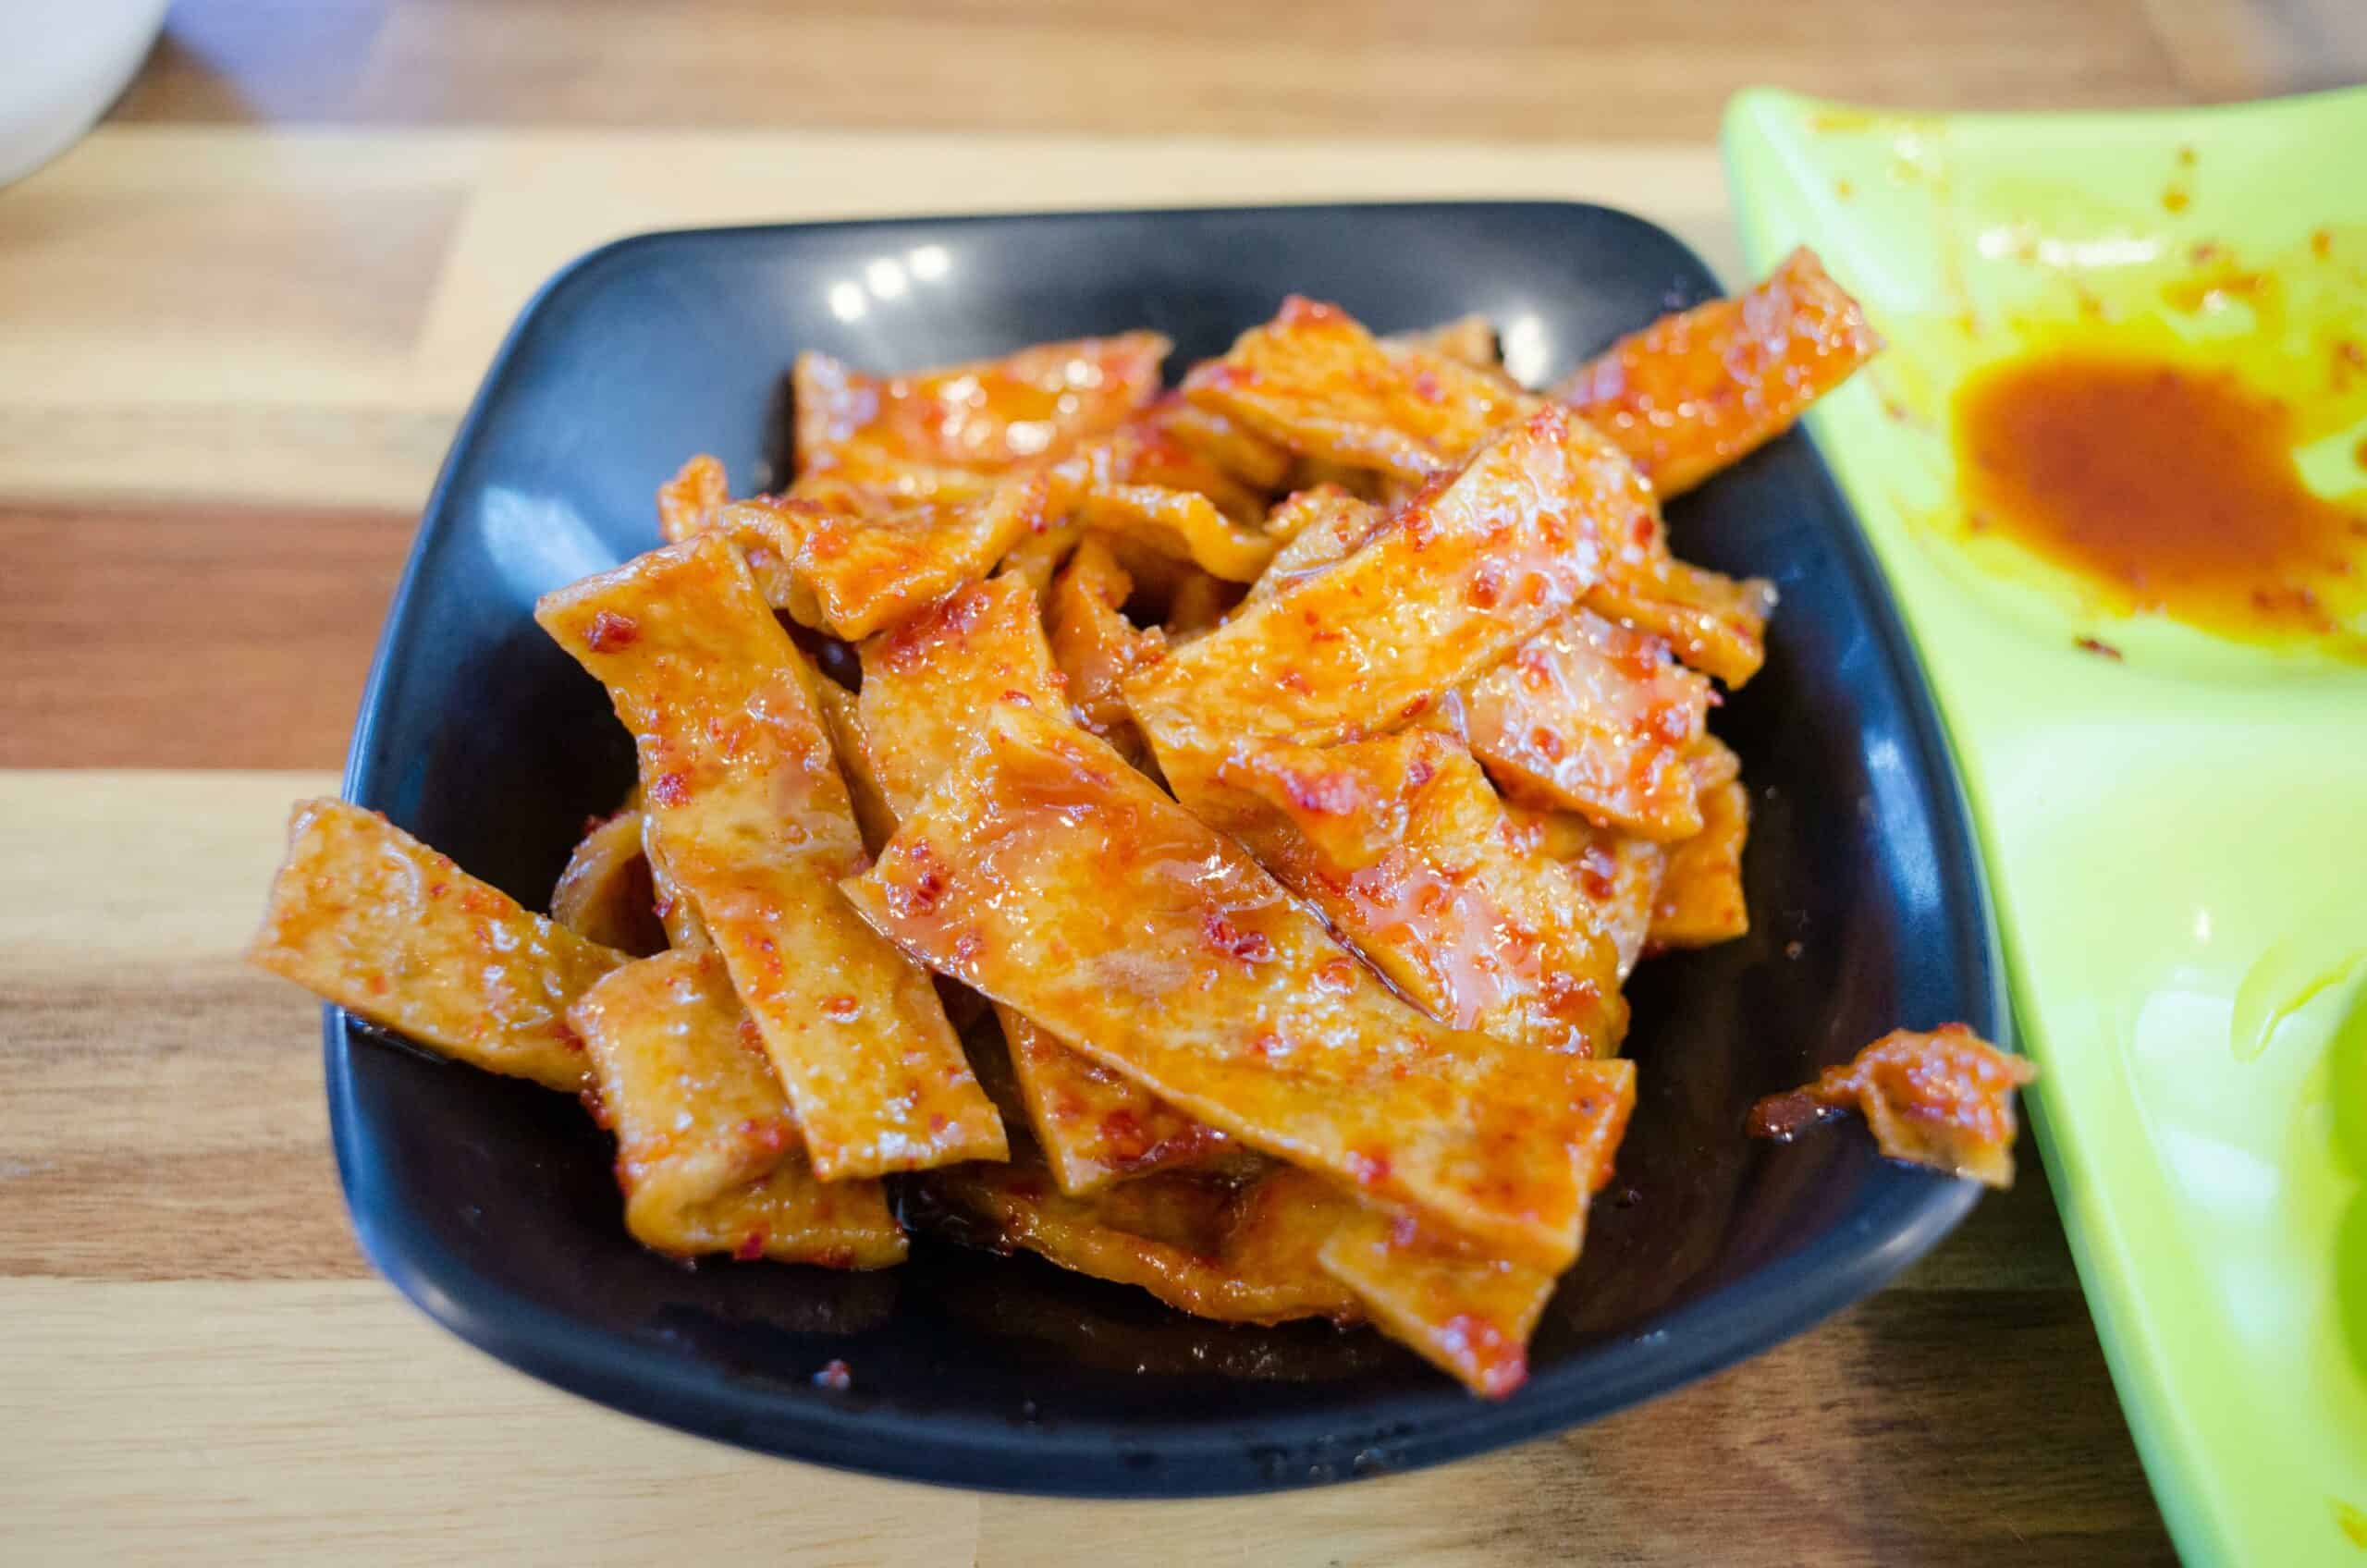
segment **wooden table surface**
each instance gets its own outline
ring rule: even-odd
[[[642,1562],[658,1557],[802,1562],[2128,1562],[2168,1557],[2038,1169],[1890,1290],[1760,1359],[1600,1425],[1482,1460],[1346,1487],[1245,1501],[1087,1504],[930,1491],[762,1459],[644,1425],[549,1390],[446,1338],[364,1268],[347,1229],[326,1145],[314,1006],[239,964],[293,797],[331,790],[374,634],[435,467],[502,330],[537,281],[584,247],[647,227],[874,213],[1371,196],[1518,195],[1613,201],[1667,223],[1730,276],[1738,263],[1711,139],[1724,94],[1751,80],[1931,104],[2171,102],[2279,91],[2367,74],[2367,24],[2351,0],[2021,0],[1923,6],[1880,0],[1664,6],[1008,0],[806,6],[422,0],[216,0],[176,6],[168,37],[105,126],[0,202],[0,1558],[15,1561]]]

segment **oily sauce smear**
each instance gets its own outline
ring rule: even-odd
[[[2305,487],[2291,455],[2297,422],[2290,407],[2226,372],[2099,350],[2063,348],[2001,363],[1968,382],[1956,401],[1955,435],[1970,527],[2005,533],[2039,556],[2098,582],[2128,609],[2157,612],[2222,633],[2257,641],[2337,634],[2337,617],[2329,605],[2353,598],[2361,558],[2367,556],[2367,513],[2327,500]]]

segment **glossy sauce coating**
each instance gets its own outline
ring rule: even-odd
[[[819,352],[800,355],[793,368],[794,455],[799,479],[823,474],[884,483],[907,496],[927,496],[951,483],[947,472],[998,473],[1034,460],[1060,458],[1080,440],[1113,430],[1157,395],[1169,340],[1156,333],[1135,333],[1035,346],[1002,358],[890,377],[869,376]]]
[[[1083,1051],[1245,1143],[1426,1215],[1508,1255],[1558,1269],[1574,1256],[1582,1193],[1570,1156],[1608,1064],[1509,1047],[1439,1025],[1391,995],[1243,852],[1083,732],[1007,706],[989,717],[986,745],[940,781],[870,872],[843,885],[862,914],[933,967],[1020,1010]]]
[[[453,1060],[573,1094],[592,1085],[581,1042],[566,1022],[567,1010],[596,979],[625,962],[627,955],[590,942],[521,906],[374,814],[337,800],[300,802],[290,820],[288,857],[276,876],[262,928],[247,951],[248,961]]]
[[[1412,1000],[1438,1021],[1514,1045],[1588,1056],[1609,1053],[1625,1031],[1625,1009],[1617,990],[1615,943],[1563,864],[1531,848],[1466,750],[1448,735],[1410,730],[1323,749],[1272,742],[1238,751],[1220,776],[1232,790],[1204,800],[1187,793],[1186,804],[1241,839],[1284,884],[1314,903],[1338,933]],[[1244,793],[1260,798],[1268,811],[1242,810]]]
[[[1167,641],[1160,628],[1135,628],[1121,611],[1133,591],[1132,578],[1102,542],[1089,537],[1079,545],[1055,581],[1048,603],[1047,630],[1054,659],[1067,680],[1067,695],[1079,719],[1095,733],[1134,759],[1147,754],[1147,748],[1123,692],[1127,679],[1167,656]]]
[[[1623,986],[1641,956],[1667,857],[1663,846],[1593,823],[1578,813],[1506,802],[1507,839],[1528,851],[1542,853],[1562,864],[1590,907],[1591,919],[1614,946],[1617,979]]]
[[[1754,1135],[1787,1139],[1837,1111],[1855,1109],[1864,1116],[1883,1155],[2003,1188],[2012,1185],[2015,1122],[2014,1092],[2035,1078],[2034,1066],[1983,1041],[1963,1023],[1949,1023],[1927,1034],[1899,1029],[1869,1046],[1846,1065],[1827,1069],[1815,1082],[1789,1093],[1763,1098],[1753,1109],[1749,1129]]]
[[[1480,673],[1567,609],[1600,576],[1608,534],[1629,532],[1650,510],[1650,499],[1623,458],[1587,425],[1549,409],[1485,447],[1454,478],[1396,513],[1380,533],[1331,569],[1245,606],[1226,624],[1127,681],[1126,695],[1170,778],[1208,769],[1240,739],[1277,735],[1317,745],[1407,722],[1436,697]]]
[[[1064,685],[1042,631],[1035,597],[1023,579],[1004,576],[968,588],[867,641],[863,647],[864,685],[857,704],[863,751],[889,812],[899,818],[918,807],[938,777],[962,761],[988,709],[1006,703],[1065,722]],[[1013,1008],[999,1007],[1013,1079],[1060,1190],[1080,1195],[1123,1177],[1217,1158],[1230,1145],[1224,1136],[1106,1067],[1077,1053]]]
[[[1178,393],[1164,395],[1110,434],[1080,442],[1073,452],[1055,465],[1055,473],[1082,491],[1098,487],[1144,485],[1203,496],[1225,519],[1253,528],[1291,465],[1289,454],[1226,416],[1185,403]]]
[[[1275,553],[1274,543],[1227,518],[1207,497],[1196,493],[1146,484],[1099,485],[1086,490],[1078,503],[1078,517],[1088,527],[1140,542],[1156,551],[1189,561],[1220,579],[1245,583],[1257,578]]]
[[[1520,793],[1583,812],[1596,820],[1657,840],[1682,839],[1701,830],[1701,815],[1685,753],[1703,731],[1711,693],[1708,680],[1673,661],[1665,643],[1582,610],[1549,627],[1471,688],[1466,701],[1470,747],[1498,780]]]
[[[1282,541],[1280,549],[1250,588],[1250,600],[1265,598],[1317,573],[1346,556],[1379,530],[1385,515],[1376,507],[1335,484],[1319,484],[1310,488],[1294,492],[1276,506],[1266,521],[1268,534]]]
[[[1663,641],[1684,663],[1736,689],[1747,683],[1765,662],[1765,627],[1776,603],[1774,585],[1762,579],[1734,579],[1670,557],[1661,545],[1642,563],[1613,563],[1605,579],[1587,593],[1586,607],[1622,626]]]
[[[1527,1346],[1557,1281],[1555,1273],[1475,1252],[1455,1238],[1427,1229],[1409,1218],[1365,1207],[1344,1212],[1330,1230],[1317,1256],[1323,1269],[1351,1287],[1381,1330],[1485,1397],[1502,1398],[1515,1390],[1527,1378]],[[1607,1183],[1635,1102],[1635,1072],[1631,1064],[1618,1063],[1603,1093],[1589,1099],[1590,1121],[1574,1152],[1588,1197]]]
[[[865,851],[876,854],[896,829],[896,815],[888,801],[871,744],[861,719],[858,694],[827,677],[812,682],[816,704],[837,759]]]
[[[1289,450],[1224,415],[1189,402],[1178,392],[1161,398],[1131,426],[1184,454],[1190,466],[1163,478],[1153,464],[1145,463],[1143,477],[1149,482],[1208,494],[1228,516],[1253,521],[1258,506],[1245,511],[1231,502],[1235,495],[1268,496],[1282,488],[1292,469]],[[1211,486],[1204,482],[1211,470],[1226,482]],[[1161,459],[1172,465],[1179,459],[1164,451]]]
[[[619,717],[636,738],[648,811],[669,874],[692,898],[767,1047],[806,1134],[816,1171],[829,1181],[1003,1154],[1001,1123],[973,1076],[927,976],[850,913],[833,885],[865,861],[852,806],[812,692],[817,677],[779,626],[728,538],[710,530],[543,598],[535,615],[553,639],[607,686]]]
[[[730,501],[728,477],[722,461],[709,454],[698,454],[688,459],[674,477],[659,487],[656,498],[660,533],[667,543],[678,543],[706,525],[714,511]]]
[[[645,1245],[678,1256],[714,1253],[850,1268],[878,1268],[902,1260],[907,1247],[878,1181],[820,1182],[805,1158],[797,1123],[758,1036],[734,995],[721,959],[714,954],[668,952],[616,969],[578,1000],[570,1012],[597,1073],[597,1104],[619,1144],[616,1175],[625,1194],[627,1228]]]
[[[1857,303],[1829,277],[1812,251],[1796,250],[1764,280],[1740,296],[1715,300],[1667,317],[1623,339],[1552,389],[1625,449],[1663,496],[1677,495],[1788,429],[1810,404],[1848,378],[1882,347]]]
[[[1703,825],[1699,834],[1667,847],[1666,864],[1652,908],[1647,940],[1661,947],[1702,947],[1737,938],[1748,931],[1748,903],[1742,878],[1742,858],[1748,837],[1749,815],[1748,793],[1741,782],[1730,780],[1705,788],[1699,796]]]
[[[621,811],[589,826],[555,887],[550,900],[551,919],[588,940],[637,957],[653,953],[667,946],[667,935],[656,911],[656,894],[644,847],[644,815],[637,811]]]
[[[1465,1257],[1452,1249],[1425,1246],[1412,1236],[1397,1241],[1398,1225],[1385,1215],[1367,1213],[1355,1216],[1328,1239],[1319,1256],[1325,1269],[1353,1288],[1370,1311],[1377,1327],[1484,1397],[1501,1399],[1518,1390],[1527,1378],[1527,1345],[1557,1282],[1553,1273],[1501,1260]]]
[[[1197,366],[1184,378],[1184,392],[1193,402],[1233,418],[1295,452],[1418,483],[1457,467],[1499,430],[1532,413],[1539,401],[1495,376],[1440,355],[1386,348],[1340,308],[1293,296],[1271,323],[1245,333],[1223,359]]]
[[[2002,533],[2054,564],[2082,575],[2121,608],[2157,612],[2222,633],[2254,639],[2324,635],[2338,630],[2327,596],[2358,597],[2357,577],[2367,558],[2367,508],[2328,501],[2303,485],[2292,455],[2296,417],[2286,402],[2252,390],[2229,373],[2074,348],[2042,352],[1993,367],[1966,385],[1955,405],[1955,435],[1968,521],[1978,531]]]
[[[730,537],[744,551],[768,602],[805,625],[852,641],[926,606],[963,585],[985,577],[1020,541],[1058,527],[1073,503],[1045,473],[987,481],[960,495],[905,500],[878,486],[832,481],[801,485],[787,497],[745,499],[710,513],[708,526]]]

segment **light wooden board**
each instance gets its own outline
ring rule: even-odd
[[[27,301],[0,332],[0,496],[196,498],[416,508],[499,337],[538,285],[577,254],[631,232],[705,225],[947,212],[1462,196],[1590,200],[1649,210],[1727,276],[1740,265],[1715,158],[1701,149],[1466,147],[1350,143],[1100,142],[1049,138],[942,138],[821,133],[413,132],[110,127],[0,199],[0,300]]]
[[[1537,0],[1308,0],[1294,6],[1257,0],[815,0],[793,6],[705,0],[180,0],[166,46],[123,111],[138,118],[521,124],[858,126],[865,128],[1532,140],[1710,139],[1725,99],[1739,87],[1772,80],[1833,95],[1938,107],[2110,105],[2257,95],[2367,75],[2367,38],[2351,0],[1693,0],[1657,6],[1537,4]]]

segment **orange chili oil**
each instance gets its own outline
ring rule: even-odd
[[[2061,349],[2003,362],[1968,382],[1955,402],[1955,436],[1967,511],[1977,529],[2005,533],[2042,557],[2098,582],[2128,609],[2157,612],[2224,634],[2256,640],[2333,633],[2338,629],[2324,600],[2330,586],[2348,592],[2367,551],[2367,514],[2318,496],[2304,485],[2292,455],[2297,422],[2291,407],[2226,372],[2094,349]]]

